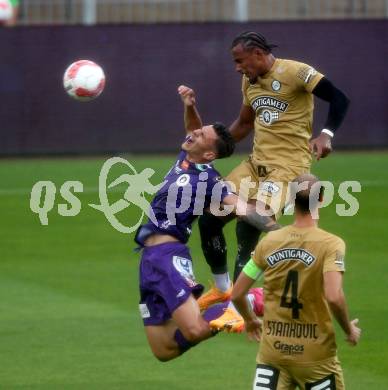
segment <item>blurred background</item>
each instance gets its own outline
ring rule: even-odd
[[[344,124],[334,139],[336,148],[383,148],[388,145],[387,74],[384,63],[388,57],[388,0],[196,0],[192,1],[152,0],[13,0],[15,13],[7,28],[0,29],[2,52],[0,60],[0,111],[1,131],[0,155],[18,155],[68,153],[83,154],[130,152],[168,152],[175,151],[178,133],[182,127],[181,105],[176,93],[177,86],[184,83],[193,87],[197,92],[199,108],[205,123],[218,120],[229,124],[237,114],[241,103],[240,76],[235,73],[229,50],[233,37],[245,30],[255,30],[265,35],[269,41],[279,46],[274,53],[277,57],[295,59],[312,65],[322,72],[350,97],[352,104]],[[76,59],[90,59],[100,64],[106,72],[107,84],[103,95],[95,101],[85,104],[70,100],[62,89],[62,75],[67,66]],[[317,99],[314,130],[320,130],[327,112],[327,105]],[[248,139],[238,150],[248,151],[251,143]]]
[[[354,217],[338,217],[335,206],[344,202],[338,195],[331,205],[322,210],[321,227],[341,236],[347,244],[345,287],[352,318],[359,316],[364,338],[356,349],[348,348],[340,332],[337,339],[347,387],[352,390],[388,390],[388,334],[381,329],[388,317],[387,296],[387,228],[388,144],[388,88],[387,77],[388,41],[388,0],[196,0],[192,1],[146,0],[11,0],[0,0],[0,17],[7,15],[0,33],[0,389],[19,389],[183,390],[241,390],[250,389],[255,366],[256,344],[248,342],[245,335],[220,335],[199,346],[173,362],[162,364],[152,357],[138,312],[138,271],[139,253],[134,252],[133,236],[115,231],[102,213],[87,205],[99,203],[99,171],[109,155],[123,154],[138,170],[154,168],[153,184],[161,183],[174,158],[183,136],[183,111],[176,87],[184,83],[196,89],[198,106],[205,123],[219,120],[229,124],[236,117],[241,105],[241,76],[235,72],[230,53],[231,40],[242,31],[255,30],[265,35],[269,42],[280,46],[273,51],[276,57],[293,59],[313,65],[350,97],[350,111],[334,139],[334,152],[326,159],[314,163],[311,170],[322,179],[332,181],[336,188],[346,180],[361,181],[363,192],[354,194],[361,207]],[[96,100],[84,103],[71,99],[63,89],[62,78],[67,65],[79,59],[90,59],[101,65],[106,75],[106,89]],[[48,215],[48,225],[41,225],[39,218],[30,208],[31,189],[40,180],[49,180],[56,191]],[[190,244],[197,279],[205,285],[211,276],[202,254],[198,231],[195,225]],[[58,212],[72,207],[61,188],[69,179],[83,183],[83,192],[74,194],[82,206],[80,212],[64,216]],[[142,210],[130,205],[116,216],[124,226],[134,226]],[[314,132],[320,132],[327,114],[328,105],[316,98]],[[234,263],[236,241],[233,222],[226,229],[230,270]],[[238,154],[215,163],[224,176],[245,157]],[[122,198],[126,188],[122,186],[109,192],[109,204]],[[246,154],[251,150],[251,138],[239,145],[239,152]],[[122,164],[109,175],[112,180],[129,169]],[[280,224],[290,223],[290,217],[282,217]],[[41,202],[48,198],[42,191]]]

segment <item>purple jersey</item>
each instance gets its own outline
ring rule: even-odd
[[[135,240],[138,244],[143,245],[148,236],[155,233],[172,235],[183,243],[187,242],[190,236],[193,221],[200,215],[202,215],[204,210],[209,207],[212,198],[214,202],[221,202],[230,192],[226,184],[222,181],[219,172],[210,164],[198,164],[190,162],[186,159],[187,152],[182,150],[180,153],[176,162],[164,178],[164,184],[155,196],[151,204],[151,207],[157,222],[157,226],[150,220],[145,224],[140,227],[136,235]]]

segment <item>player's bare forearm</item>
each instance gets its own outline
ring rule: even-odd
[[[188,133],[202,127],[202,121],[200,117],[200,115],[195,105],[187,106],[186,104],[184,107],[184,121],[186,132]]]
[[[252,130],[254,126],[241,124],[237,118],[230,126],[230,132],[235,142],[238,142],[245,138]]]
[[[280,229],[281,225],[277,223],[274,219],[269,216],[260,215],[255,212],[248,211],[246,215],[239,216],[239,218],[253,226],[258,230],[263,232],[267,232]]]
[[[194,90],[189,87],[181,84],[178,88],[178,92],[184,105],[184,120],[185,128],[187,133],[191,132],[202,127],[202,121],[199,113],[196,107],[196,101],[195,94]]]
[[[357,325],[359,320],[357,319],[350,321],[347,307],[345,297],[343,294],[342,298],[335,302],[329,302],[329,306],[332,313],[335,318],[343,330],[346,335],[346,340],[350,345],[355,346],[358,342],[361,335],[361,329]]]
[[[250,288],[254,284],[255,280],[246,275],[244,272],[241,272],[233,288],[231,298],[236,308],[244,319],[246,331],[250,339],[259,341],[261,333],[261,322],[256,316],[250,306],[247,299],[247,294]]]
[[[335,301],[328,302],[329,304],[330,309],[333,315],[343,330],[346,335],[350,334],[351,330],[350,321],[349,317],[345,298],[343,293],[341,297],[340,297]]]
[[[235,306],[245,321],[249,321],[256,317],[255,316],[249,306],[247,299],[247,295],[249,290],[252,286],[255,281],[256,280],[252,279],[243,272],[241,272],[236,282],[233,287],[232,294],[231,298]]]
[[[342,286],[342,273],[335,271],[332,271],[324,273],[324,285],[325,297],[327,301],[331,311],[334,317],[337,321],[347,336],[351,332],[351,328],[346,301]]]
[[[238,142],[243,139],[253,130],[254,126],[255,113],[250,106],[242,105],[238,118],[230,125],[229,129],[235,141]]]
[[[223,203],[226,205],[233,205],[233,212],[241,219],[257,229],[263,232],[267,232],[280,229],[281,227],[268,212],[268,210],[265,210],[265,205],[259,201],[257,204],[249,203],[239,200],[238,196],[234,194],[230,194],[224,198]]]
[[[260,231],[267,232],[280,229],[282,227],[277,223],[272,215],[268,215],[268,210],[266,210],[265,206],[262,202],[257,202],[257,204],[252,204],[248,203],[245,215],[241,215],[240,218],[251,225],[255,227]]]

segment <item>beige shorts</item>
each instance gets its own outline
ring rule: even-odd
[[[253,386],[253,390],[262,390],[266,389],[271,390],[293,390],[297,388],[305,390],[345,390],[342,368],[337,356],[329,359],[312,364],[304,365],[279,365],[260,361],[257,365]]]
[[[257,165],[252,160],[250,156],[248,159],[243,161],[225,178],[232,185],[232,191],[236,193],[239,197],[245,201],[261,201],[265,204],[267,209],[271,209],[276,218],[280,216],[287,202],[288,184],[299,175],[310,172],[308,168],[290,167],[285,166],[281,167]]]

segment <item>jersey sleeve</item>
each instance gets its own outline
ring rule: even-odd
[[[210,175],[209,173],[209,178],[206,193],[207,198],[209,199],[213,196],[220,200],[221,204],[223,202],[224,198],[232,193],[231,189],[227,182],[223,180],[223,179],[217,171],[213,170],[213,171]]]
[[[345,249],[346,249],[344,241],[338,237],[334,236],[334,238],[330,240],[327,244],[327,249],[324,261],[323,273],[331,271],[345,272]]]
[[[303,89],[308,92],[311,93],[318,83],[324,76],[323,74],[319,72],[311,66],[304,63],[293,61],[292,66],[292,72],[296,83],[298,87]]]
[[[257,266],[259,268],[260,268],[263,272],[266,267],[266,263],[265,260],[263,256],[263,240],[260,240],[255,249],[252,253],[252,255],[251,257]]]
[[[247,95],[247,91],[249,84],[249,82],[246,76],[244,75],[242,78],[242,88],[241,86],[242,91],[243,101],[243,105],[248,106],[250,106],[250,103]]]

